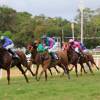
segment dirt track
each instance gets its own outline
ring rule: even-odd
[[[12,68],[11,71],[11,77],[14,77],[23,76],[19,70],[17,69],[19,68],[14,67],[16,68]],[[6,75],[7,75],[5,70],[2,70],[2,77],[6,77]],[[33,72],[35,73],[36,68],[35,64],[32,68]],[[99,61],[94,61],[98,64],[96,65],[100,65],[100,59]],[[52,72],[56,74],[56,72],[54,68],[52,68]],[[58,67],[57,69],[61,71],[62,73],[62,69]],[[30,76],[31,75],[30,72],[26,73]],[[41,66],[39,69],[39,73],[41,70]],[[89,70],[87,69],[89,68],[85,67],[86,70]],[[78,65],[79,70],[80,68],[80,66]],[[98,66],[99,67],[100,69],[100,66]],[[94,69],[96,68],[91,68]],[[85,64],[85,66],[86,66],[86,65]],[[34,67],[34,68],[33,69],[33,67]],[[48,71],[48,73],[49,73],[49,72]]]

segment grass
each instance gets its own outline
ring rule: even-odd
[[[7,85],[7,81],[6,78],[4,78],[1,80],[0,81],[0,100],[100,100],[100,72],[98,71],[99,72],[95,72],[95,75],[91,75],[89,72],[87,75],[80,76],[77,78],[74,73],[71,73],[71,80],[69,80],[65,77],[67,76],[60,77],[58,74],[58,76],[48,77],[48,81],[46,82],[45,83],[43,76],[41,80],[37,82],[34,78],[30,77],[29,76],[30,83],[28,84],[26,83],[24,78],[22,77],[15,77],[11,78],[11,84],[9,85]]]

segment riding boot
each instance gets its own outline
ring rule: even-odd
[[[18,55],[13,51],[10,49],[8,49],[8,53],[9,51],[12,55],[14,59],[15,58],[19,59]]]
[[[57,61],[59,59],[56,53],[54,51],[54,56]]]
[[[58,60],[58,57],[56,53],[54,52],[51,53],[53,58],[54,59]]]

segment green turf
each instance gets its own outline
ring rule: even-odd
[[[65,77],[67,76],[60,77],[58,74],[58,76],[48,77],[48,81],[46,82],[45,83],[43,76],[42,79],[38,82],[34,79],[36,78],[29,77],[30,82],[28,85],[25,81],[23,77],[11,78],[11,84],[9,85],[7,85],[7,80],[5,78],[1,80],[0,81],[0,100],[100,100],[100,72],[98,71],[97,73],[96,71],[94,76],[89,73],[87,75],[79,76],[78,78],[74,75],[76,74],[71,73],[71,80],[69,80]]]

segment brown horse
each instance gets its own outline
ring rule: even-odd
[[[19,59],[13,59],[12,55],[5,49],[4,48],[0,48],[0,69],[4,69],[7,70],[7,76],[8,84],[10,84],[10,68],[14,67],[15,66],[21,71],[24,76],[26,80],[27,83],[28,81],[28,79],[22,67],[22,65],[28,68],[29,69],[27,65],[27,60],[26,62],[25,54],[21,51],[16,51],[17,55],[18,53]],[[34,75],[34,74],[33,73],[33,75]]]
[[[68,62],[67,57],[64,52],[57,52],[58,55],[60,59],[58,60],[54,60],[56,61],[52,60],[52,59],[51,55],[47,52],[49,51],[46,51],[43,53],[42,54],[37,52],[37,44],[35,43],[32,45],[31,43],[28,47],[28,50],[31,52],[33,61],[34,62],[32,63],[37,65],[36,74],[36,80],[37,78],[37,77],[39,65],[42,65],[43,70],[41,71],[39,79],[40,79],[41,75],[42,77],[43,72],[45,72],[45,80],[47,80],[47,69],[53,67],[55,67],[57,65],[61,67],[62,69],[63,67],[63,69],[68,76],[69,80],[70,79],[68,66],[67,67],[68,63],[67,60]]]
[[[70,69],[72,70],[75,65],[76,76],[78,76],[77,69],[77,64],[79,63],[81,66],[81,75],[82,73],[82,68],[84,71],[84,73],[87,73],[84,68],[84,65],[82,64],[86,63],[89,68],[89,69],[92,74],[93,72],[89,63],[90,60],[92,64],[93,63],[91,59],[90,58],[88,59],[86,55],[82,56],[81,56],[77,53],[76,53],[74,49],[73,51],[73,48],[67,43],[66,42],[67,47],[66,45],[66,50],[68,54],[69,62],[69,64],[72,64],[74,66]]]
[[[91,53],[84,53],[84,56],[85,54],[88,60],[92,65],[93,66],[97,68],[98,71],[99,69],[99,67],[97,66]]]

